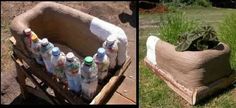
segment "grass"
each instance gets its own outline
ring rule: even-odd
[[[205,99],[201,102],[195,106],[190,105],[174,92],[159,78],[149,69],[144,65],[143,60],[146,55],[146,40],[150,33],[154,35],[159,33],[159,27],[149,26],[145,25],[145,29],[142,25],[140,26],[139,35],[139,79],[140,101],[140,105],[142,108],[151,107],[171,107],[169,108],[182,107],[206,108],[236,108],[236,91],[235,87],[231,87],[231,88],[220,93],[219,94],[207,99]],[[218,33],[220,29],[219,24],[223,22],[225,16],[226,16],[232,13],[236,13],[236,9],[232,9],[210,8],[202,8],[196,7],[198,8],[193,8],[181,9],[181,11],[184,11],[189,19],[195,19],[212,26],[216,29]],[[140,22],[160,22],[160,18],[161,14],[155,13],[157,14],[151,14],[145,13],[139,15],[139,21],[141,25],[142,23]],[[236,50],[234,48],[230,50]]]
[[[235,51],[236,47],[236,14],[234,13],[235,14],[231,14],[225,17],[224,21],[219,25],[220,27],[219,33],[220,37],[220,38],[223,42],[228,44],[232,50],[231,51],[231,65],[236,71],[236,49]]]
[[[140,102],[140,107],[143,108],[151,108],[159,106],[160,107],[165,107],[170,108],[175,107],[180,108],[182,107],[178,104],[178,100],[174,99],[178,96],[176,94],[169,89],[167,85],[165,85],[163,81],[157,79],[157,77],[151,74],[153,73],[149,72],[146,71],[149,71],[150,70],[145,67],[144,67],[143,63],[139,63],[142,64],[139,68],[140,72],[144,72],[146,73],[140,73],[140,81],[142,81],[139,86],[140,86],[140,95],[139,99],[141,103]],[[148,89],[142,89],[142,87],[148,87]],[[172,102],[170,105],[169,102]]]
[[[177,45],[177,43],[176,41],[178,40],[179,36],[180,35],[184,33],[189,31],[193,31],[198,25],[198,24],[195,20],[191,20],[186,17],[184,12],[178,12],[174,13],[168,13],[167,15],[163,15],[161,16],[161,20],[159,32],[160,32],[161,39],[166,41],[172,44]]]

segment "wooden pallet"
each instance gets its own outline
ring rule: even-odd
[[[94,99],[90,102],[83,100],[81,97],[66,89],[64,85],[53,80],[52,79],[48,74],[45,69],[45,68],[39,66],[34,60],[29,57],[26,56],[26,54],[16,47],[16,40],[12,37],[9,39],[13,46],[13,50],[12,59],[15,61],[17,69],[17,80],[20,86],[22,95],[26,98],[27,98],[27,94],[30,93],[35,95],[47,101],[52,104],[104,104],[105,100],[107,100],[108,96],[108,94],[110,94],[114,91],[113,89],[117,87],[116,86],[120,85],[118,83],[121,79],[123,76],[123,74],[131,63],[131,61],[130,56],[129,58],[128,56],[126,61],[121,68],[117,69],[117,70],[113,76],[111,76],[110,80],[103,84],[105,84],[106,85],[101,85],[98,87],[97,94]],[[29,78],[33,83],[36,87],[33,88],[27,85],[26,84],[24,79]],[[48,93],[47,88],[51,88],[54,92],[54,95]]]
[[[217,91],[225,88],[232,84],[236,81],[236,76],[235,72],[231,72],[233,73],[227,77],[224,77],[206,86],[204,86],[198,87],[192,90],[186,87],[185,87],[179,83],[175,81],[173,77],[167,72],[162,71],[158,66],[153,64],[146,58],[144,60],[145,65],[149,67],[153,72],[163,80],[165,81],[165,82],[169,87],[183,98],[189,103],[192,105],[194,105],[200,101],[202,99],[213,94]]]

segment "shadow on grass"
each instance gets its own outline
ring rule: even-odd
[[[236,88],[236,81],[234,81],[233,84],[232,84],[228,87],[224,89],[222,89],[207,97],[199,101],[196,105],[197,106],[203,106],[208,103],[213,101],[213,99],[222,95],[225,94],[229,93],[230,91]],[[236,73],[236,70],[232,71],[235,73]]]

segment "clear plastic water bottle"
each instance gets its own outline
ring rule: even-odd
[[[31,38],[32,42],[31,47],[31,51],[33,55],[33,56],[38,64],[43,65],[44,65],[44,63],[42,57],[40,53],[41,45],[41,40],[36,36],[38,35],[32,35]]]
[[[28,28],[23,31],[25,35],[24,40],[24,42],[28,51],[32,52],[31,49],[32,40],[31,39],[32,36],[38,36],[29,28]]]
[[[81,90],[81,83],[80,68],[80,63],[79,58],[78,58],[71,52],[70,52],[66,54],[66,63],[65,72],[67,79],[68,85],[70,90],[75,91],[77,93],[79,93]]]
[[[53,75],[55,76],[61,81],[65,83],[66,82],[66,78],[64,70],[65,66],[66,58],[64,53],[60,51],[61,50],[57,47],[53,47],[55,48],[52,48],[52,55],[51,60],[53,67]]]
[[[107,37],[107,39],[103,44],[103,46],[106,50],[106,54],[108,55],[110,62],[109,69],[114,69],[117,64],[118,47],[118,41],[116,37],[111,35],[112,36]]]
[[[98,71],[98,78],[99,82],[101,82],[106,78],[108,74],[108,70],[110,62],[108,56],[107,57],[106,52],[104,48],[99,48],[97,51],[97,52],[93,57],[95,61],[96,65],[97,63]]]
[[[40,53],[42,57],[47,71],[51,74],[53,73],[53,67],[51,62],[52,50],[52,48],[55,46],[50,42],[49,42],[47,38],[43,38],[41,42],[41,48]]]
[[[91,100],[95,95],[97,88],[98,84],[98,80],[97,76],[98,70],[96,64],[95,62],[94,64],[93,58],[90,56],[86,56],[88,57],[85,57],[83,64],[82,62],[81,71],[81,80],[82,94],[83,98],[88,99],[86,100]]]

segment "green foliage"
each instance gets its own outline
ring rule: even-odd
[[[201,6],[206,7],[210,7],[212,5],[210,1],[209,3],[209,0],[194,0],[193,5]]]
[[[176,2],[170,2],[163,4],[168,7],[168,11],[172,12],[176,12],[179,11],[180,8],[184,8],[186,5],[184,3]]]
[[[188,19],[189,18],[185,17],[185,13],[179,12],[175,13],[169,13],[166,15],[162,15],[160,19],[161,19],[160,26],[160,34],[162,39],[175,45],[177,44],[177,40],[179,35],[184,33],[188,31],[192,31],[192,30],[196,29],[196,28],[198,24],[196,21]]]
[[[219,37],[221,41],[229,45],[231,49],[231,64],[232,68],[236,69],[236,14],[234,13],[235,14],[231,14],[227,16],[226,16],[222,23],[219,26],[219,36],[221,37]]]
[[[174,7],[179,7],[192,6],[196,6],[207,7],[211,7],[212,5],[212,3],[208,0],[163,0],[163,2],[161,2],[167,4],[168,7],[169,5],[171,9]]]
[[[180,44],[176,47],[176,51],[200,51],[213,48],[218,45],[219,42],[217,36],[216,37],[216,32],[212,26],[206,25],[207,26],[203,26],[191,32],[187,32],[183,34],[180,35],[178,40]]]

